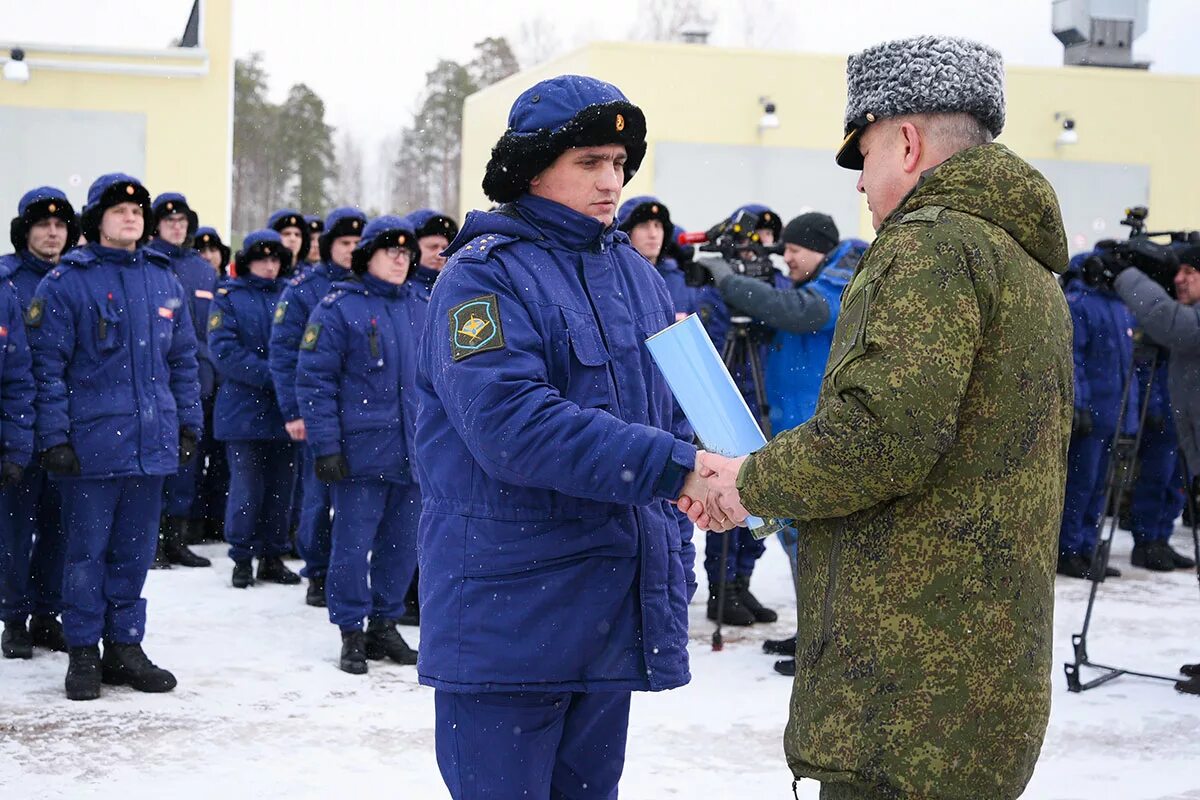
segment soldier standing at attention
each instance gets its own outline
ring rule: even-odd
[[[615,798],[624,762],[631,692],[672,689],[688,683],[687,604],[694,582],[679,520],[670,504],[684,491],[703,493],[696,481],[691,431],[643,343],[675,320],[665,283],[614,224],[621,188],[633,176],[645,153],[645,117],[616,87],[589,77],[565,74],[525,90],[511,108],[508,129],[493,150],[482,187],[501,207],[495,212],[472,212],[449,249],[450,259],[435,285],[420,346],[416,461],[423,502],[419,540],[421,606],[420,681],[435,688],[437,759],[444,779],[455,800],[491,797]]]
[[[164,692],[175,688],[176,677],[152,663],[141,648],[146,622],[146,602],[140,595],[155,552],[164,478],[194,458],[202,427],[195,339],[187,298],[166,257],[144,247],[149,237],[150,196],[140,182],[125,174],[102,175],[90,187],[81,225],[88,244],[71,252],[42,280],[26,313],[37,385],[35,434],[45,470],[58,481],[67,544],[63,594],[63,627],[70,651],[65,693],[73,701],[99,698],[101,684],[127,684],[142,692]]]
[[[701,527],[732,527],[746,514],[796,519],[799,532],[799,607],[797,664],[785,749],[794,777],[819,780],[822,798],[917,798],[1013,800],[1022,794],[1037,761],[1049,715],[1054,578],[1073,406],[1072,322],[1054,276],[1068,267],[1065,236],[1055,193],[1040,172],[991,139],[1004,127],[1003,70],[999,53],[971,41],[927,36],[881,44],[849,58],[846,137],[836,160],[857,171],[878,233],[846,290],[814,417],[748,457],[729,460],[703,453],[698,465],[708,477],[708,503],[681,502]]]

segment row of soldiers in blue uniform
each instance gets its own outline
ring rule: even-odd
[[[252,559],[258,558],[258,579],[293,584],[301,580],[283,564],[298,472],[305,494],[297,539],[309,578],[309,602],[325,606],[343,634],[342,669],[365,673],[367,657],[413,664],[417,657],[395,628],[415,573],[419,495],[410,465],[416,340],[442,251],[457,229],[452,219],[431,211],[368,221],[356,208],[337,209],[322,222],[285,209],[246,239],[234,262],[215,229],[201,227],[183,195],[168,192],[154,199],[136,178],[116,173],[97,178],[78,217],[63,192],[44,186],[23,196],[11,228],[15,254],[4,258],[0,304],[0,440],[3,446],[0,479],[0,612],[5,657],[29,658],[35,645],[69,653],[66,693],[73,699],[94,699],[103,681],[153,692],[172,690],[176,678],[150,661],[141,648],[146,616],[141,590],[152,561],[209,566],[188,548],[188,521],[218,517],[234,563],[233,585],[253,584]],[[309,263],[305,253],[314,242],[321,258]]]
[[[1133,535],[1132,566],[1160,572],[1196,566],[1194,560],[1171,548],[1169,540],[1186,501],[1183,457],[1179,451],[1167,385],[1167,352],[1144,335],[1120,297],[1108,286],[1090,280],[1083,266],[1090,252],[1074,256],[1063,284],[1074,327],[1075,408],[1059,546],[1058,574],[1088,579],[1102,521],[1108,510],[1104,508],[1106,496],[1115,501],[1120,480],[1111,459],[1119,438],[1135,438],[1142,420],[1136,459],[1137,472],[1132,482],[1126,523]],[[1109,565],[1105,577],[1120,577],[1120,571]]]

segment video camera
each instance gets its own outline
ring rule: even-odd
[[[743,209],[733,217],[723,220],[705,232],[681,233],[675,242],[676,254],[688,285],[696,288],[713,283],[712,275],[705,267],[693,260],[692,245],[699,245],[699,251],[718,254],[729,263],[735,273],[772,283],[777,271],[768,257],[772,254],[782,254],[783,246],[779,244],[769,246],[762,243],[758,234],[759,219],[756,214]]]
[[[1130,237],[1126,240],[1104,240],[1097,242],[1094,254],[1083,264],[1083,277],[1089,284],[1110,283],[1126,266],[1139,269],[1158,283],[1174,296],[1174,277],[1179,268],[1179,262],[1174,244],[1200,244],[1200,231],[1171,231],[1149,232],[1145,228],[1149,211],[1144,205],[1127,208],[1121,224],[1130,227]],[[1170,244],[1163,244],[1153,241],[1154,237],[1169,237]]]

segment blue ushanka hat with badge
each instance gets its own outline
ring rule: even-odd
[[[190,207],[185,196],[177,192],[165,192],[157,196],[152,202],[153,220],[153,226],[156,230],[163,217],[176,213],[182,213],[186,216],[188,224],[187,231],[188,238],[192,238],[196,233],[198,226],[198,216]]]
[[[361,236],[367,223],[366,215],[356,207],[339,207],[330,212],[324,223],[324,229],[318,240],[320,258],[324,262],[329,262],[331,257],[331,248],[333,240],[345,236]]]
[[[30,228],[42,220],[52,217],[60,219],[67,227],[67,235],[66,248],[74,247],[80,235],[80,224],[77,216],[65,193],[55,187],[43,186],[30,190],[23,195],[18,204],[18,212],[10,224],[10,240],[17,253],[26,250],[28,246],[28,236]]]
[[[998,51],[980,43],[954,37],[921,36],[879,44],[850,56],[847,63],[847,105],[845,115],[845,137],[835,158],[839,166],[860,171],[864,162],[857,142],[865,128],[873,122],[901,115],[931,113],[966,113],[976,117],[995,137],[1001,133],[1005,120],[1004,71],[1002,58]]]
[[[418,239],[434,235],[443,235],[450,243],[457,235],[459,228],[455,220],[451,217],[433,209],[423,208],[409,213],[405,218],[409,223]]]
[[[216,247],[221,255],[221,265],[222,274],[229,263],[231,252],[229,246],[224,244],[215,228],[208,226],[197,229],[192,245],[194,249],[199,250],[208,247]]]
[[[531,180],[550,165],[568,148],[617,144],[626,147],[625,184],[635,175],[646,153],[646,124],[643,112],[615,86],[592,77],[576,75],[562,75],[538,83],[520,95],[510,110],[507,129],[494,147],[482,183],[485,194],[496,203],[511,202],[528,191]]]
[[[416,236],[407,218],[393,215],[383,215],[370,221],[364,228],[359,242],[352,254],[351,270],[359,276],[366,272],[370,259],[379,249],[394,246],[401,246],[409,250],[410,255],[409,276],[415,270],[420,259],[420,252]]]
[[[89,242],[98,242],[101,218],[107,209],[124,202],[134,202],[142,207],[145,223],[142,236],[137,243],[139,247],[146,243],[153,233],[152,217],[153,211],[149,192],[137,178],[123,173],[108,173],[97,178],[89,188],[87,202],[83,210],[81,222],[82,232]]]
[[[302,240],[297,257],[297,261],[303,261],[307,259],[311,244],[311,238],[309,234],[310,228],[306,219],[299,211],[289,208],[283,208],[272,213],[268,219],[267,228],[280,233],[288,227],[295,227],[300,231]]]
[[[248,235],[243,241],[242,249],[236,254],[235,263],[239,277],[248,273],[248,265],[253,261],[273,256],[280,259],[280,277],[290,274],[292,262],[292,252],[282,244],[282,240],[278,232],[268,228],[255,231]],[[243,273],[243,268],[247,269],[247,273]]]

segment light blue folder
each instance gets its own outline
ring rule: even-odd
[[[731,457],[746,455],[760,449],[766,442],[764,435],[698,317],[693,314],[645,340],[647,347],[700,440],[705,450]],[[780,521],[749,517],[746,524],[756,538],[764,538],[786,527]]]

